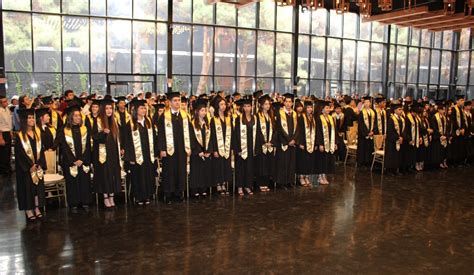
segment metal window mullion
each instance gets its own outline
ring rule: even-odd
[[[35,58],[34,43],[33,18],[33,14],[31,11],[30,16],[30,22],[31,40],[31,44],[32,62],[32,70],[31,74],[32,78],[32,83],[36,83],[35,76]],[[33,0],[30,0],[30,8],[32,11],[32,4]],[[3,25],[3,22],[2,23]]]
[[[64,17],[61,15],[59,15],[60,19],[60,51],[61,49],[60,57],[61,67],[60,65],[61,71],[60,70],[61,80],[61,87],[63,90],[67,90],[64,87],[64,56],[63,52],[64,47],[63,42],[63,29],[64,25],[63,23]],[[62,0],[60,0],[60,13],[62,13]]]
[[[276,87],[276,55],[277,51],[276,48],[277,34],[276,30],[277,26],[277,6],[278,5],[274,4],[274,22],[273,31],[272,31],[274,36],[273,41],[274,45],[273,50],[273,68],[272,85],[273,89],[271,90],[275,91]]]
[[[308,59],[308,67],[307,84],[309,95],[312,95],[312,86],[311,82],[312,76],[311,78],[312,68],[311,70],[312,64],[312,38],[313,40],[312,31],[312,20],[313,12],[311,9],[310,13],[309,32],[309,43],[308,48],[309,46]]]

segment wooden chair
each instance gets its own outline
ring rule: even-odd
[[[66,188],[64,176],[59,173],[58,174],[57,158],[58,160],[57,151],[45,151],[45,156],[47,168],[44,175],[44,183],[46,196],[44,197],[47,199],[54,198],[58,198],[60,204],[61,202],[61,197],[64,197],[64,201],[67,208],[67,203]]]
[[[383,135],[375,135],[374,138],[374,146],[373,159],[371,167],[371,172],[373,169],[374,165],[376,162],[381,164],[382,165],[381,172],[383,176],[384,168],[385,146],[385,136]]]
[[[347,133],[346,138],[344,142],[346,146],[346,154],[344,162],[345,166],[349,157],[354,157],[354,159],[357,155],[357,130],[355,127],[351,127],[351,128]],[[357,167],[357,162],[356,165]]]

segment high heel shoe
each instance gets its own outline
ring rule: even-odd
[[[115,207],[116,206],[114,202],[114,195],[109,195],[109,200],[111,207]]]
[[[28,216],[27,212],[25,210],[25,215],[27,222],[32,222],[36,220],[37,218],[34,214],[33,212],[31,216]]]
[[[253,195],[253,193],[250,188],[245,188],[245,192],[246,191],[248,195]]]
[[[108,196],[104,196],[104,205],[106,209],[108,209],[112,208],[112,207],[110,203],[109,198]]]
[[[242,188],[240,186],[238,189],[238,195],[240,196],[244,196],[244,193]]]
[[[39,206],[36,206],[35,211],[35,216],[40,219],[44,217],[43,216],[41,210],[40,211]]]

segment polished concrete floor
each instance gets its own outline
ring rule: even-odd
[[[143,274],[147,273],[198,274],[218,273],[239,274],[430,274],[474,274],[474,208],[473,167],[381,178],[378,174],[371,176],[369,172],[339,167],[331,185],[311,188],[297,188],[240,198],[233,197],[217,198],[166,205],[162,203],[153,204],[145,208],[121,205],[113,212],[95,208],[89,213],[69,214],[66,209],[50,209],[42,222],[26,224],[24,214],[16,210],[13,179],[5,177],[0,182],[0,274],[18,273],[65,274],[103,274],[116,273]]]

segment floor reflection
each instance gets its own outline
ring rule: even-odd
[[[73,215],[62,209],[50,207],[44,221],[26,225],[23,213],[17,211],[12,178],[0,179],[0,273],[110,273],[119,270],[124,273],[303,273],[470,273],[474,270],[473,257],[473,212],[474,192],[470,180],[472,168],[455,169],[439,172],[427,172],[395,178],[339,167],[329,186],[314,187],[310,189],[297,188],[240,198],[216,198],[171,205],[157,203],[145,208],[120,206],[115,212],[96,209],[92,212]]]

